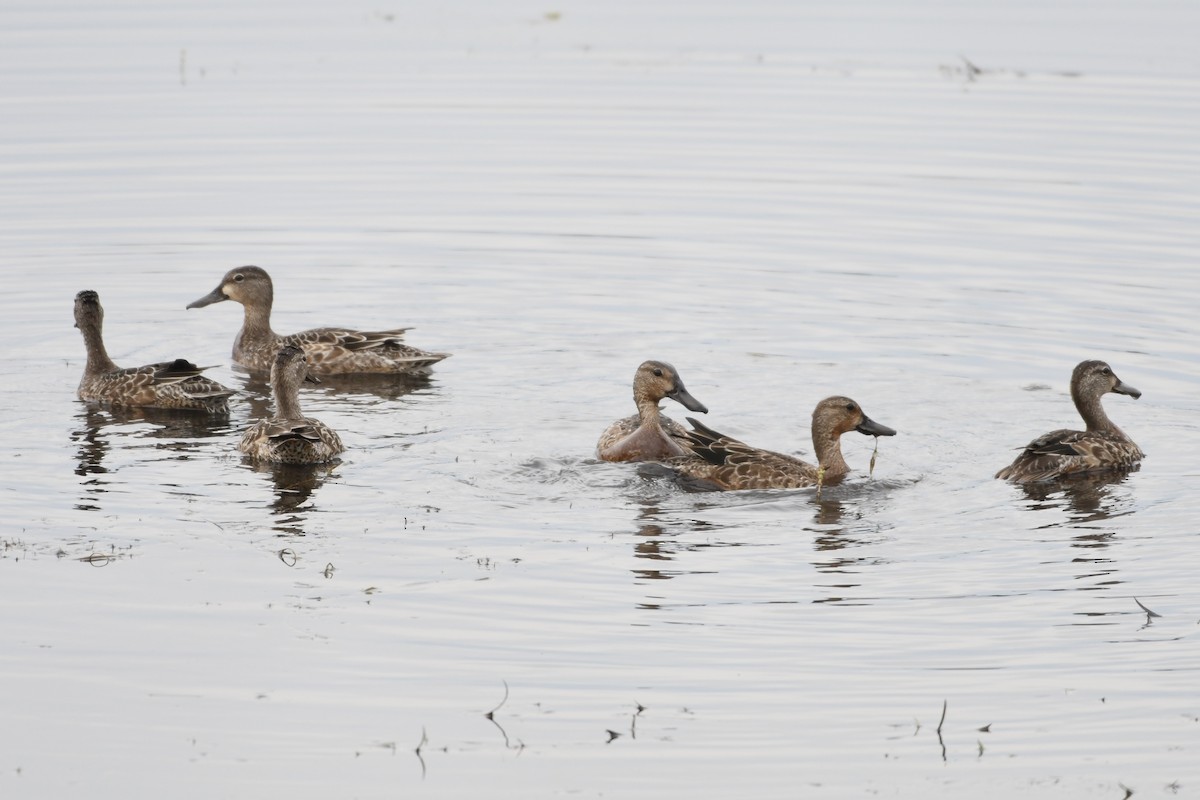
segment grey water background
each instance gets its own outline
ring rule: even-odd
[[[0,539],[0,790],[3,797],[794,797],[1200,796],[1198,401],[1200,12],[1194,3],[1054,3],[321,3],[5,4],[0,32],[0,173],[2,520]],[[235,455],[238,432],[269,408],[263,387],[229,365],[239,307],[183,310],[234,265],[266,267],[276,280],[275,328],[414,325],[412,344],[455,353],[424,382],[336,382],[305,390],[304,408],[339,431],[350,452],[336,469],[300,474],[254,470]],[[844,442],[856,479],[826,492],[695,493],[655,467],[595,463],[599,431],[631,410],[630,379],[643,358],[671,360],[718,430],[783,451],[809,453],[808,416],[820,397],[843,392],[900,435],[880,442],[852,435]],[[1142,469],[1121,480],[1032,493],[990,479],[1034,435],[1078,422],[1066,389],[1073,364],[1103,357],[1143,398],[1108,397],[1108,412],[1149,454]],[[242,392],[230,418],[213,422],[89,409],[73,397],[85,356],[71,318],[72,296],[85,287],[101,293],[110,353],[123,366],[186,356]]]

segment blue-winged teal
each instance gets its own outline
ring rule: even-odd
[[[228,399],[234,391],[202,375],[203,368],[183,359],[131,368],[120,368],[110,358],[103,343],[102,330],[104,313],[97,292],[85,289],[76,295],[74,307],[75,325],[82,333],[87,353],[87,360],[83,376],[78,388],[78,397],[83,400],[107,405],[189,410],[220,414],[228,413]]]
[[[681,440],[687,429],[660,413],[659,403],[664,397],[675,400],[691,411],[707,413],[707,408],[689,394],[674,367],[662,361],[646,361],[639,366],[634,376],[633,392],[638,414],[614,422],[600,436],[597,446],[597,456],[604,461],[652,461],[685,455],[687,451]]]
[[[1143,451],[1109,419],[1100,401],[1105,393],[1112,392],[1140,398],[1141,392],[1118,379],[1107,363],[1097,360],[1086,360],[1077,365],[1073,371],[1070,388],[1073,401],[1086,426],[1084,431],[1064,429],[1049,432],[1031,441],[1012,464],[998,472],[995,477],[1021,483],[1052,480],[1107,470],[1127,470],[1137,465],[1144,457]]]
[[[404,344],[400,341],[408,327],[372,332],[329,327],[311,329],[285,336],[278,335],[269,327],[273,298],[273,284],[266,271],[256,266],[246,266],[228,271],[216,289],[188,305],[190,310],[230,299],[243,305],[244,321],[233,347],[233,361],[251,370],[269,371],[280,347],[289,345],[303,348],[308,356],[310,373],[322,375],[347,374],[416,374],[428,372],[432,365],[446,358],[449,354],[427,352]]]
[[[823,399],[815,408],[812,418],[812,438],[819,465],[815,466],[795,457],[750,446],[708,428],[692,418],[688,418],[694,429],[686,434],[693,455],[667,462],[684,476],[727,490],[798,488],[838,482],[850,471],[841,452],[840,437],[849,430],[876,436],[893,436],[897,431],[869,419],[856,402],[842,395]]]
[[[317,464],[334,460],[344,447],[337,433],[318,420],[304,416],[300,409],[299,398],[300,385],[303,381],[318,382],[309,372],[305,351],[293,346],[284,346],[278,351],[271,370],[271,383],[275,404],[275,415],[269,419],[261,420],[246,430],[238,446],[240,451],[259,461],[284,464]]]

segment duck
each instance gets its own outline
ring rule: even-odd
[[[239,450],[254,460],[276,464],[307,465],[320,464],[332,461],[344,450],[344,446],[336,432],[318,420],[303,415],[299,402],[299,389],[302,382],[320,383],[310,372],[306,352],[297,346],[285,345],[278,350],[271,369],[271,386],[275,404],[274,416],[259,421],[245,431],[238,445]]]
[[[127,368],[118,367],[109,357],[102,336],[104,312],[97,291],[83,290],[76,295],[74,306],[75,327],[81,331],[87,352],[87,361],[77,393],[81,400],[108,406],[154,408],[203,412],[211,414],[229,414],[228,399],[237,392],[201,374],[206,369],[184,359]]]
[[[685,477],[722,490],[776,489],[803,488],[840,482],[850,471],[841,451],[840,436],[851,431],[876,436],[894,436],[896,431],[869,418],[858,403],[846,396],[832,396],[819,401],[812,415],[812,437],[818,463],[814,465],[796,457],[748,445],[705,426],[692,418],[687,418],[693,429],[685,433],[692,454],[668,463],[675,471]]]
[[[1103,395],[1110,392],[1138,399],[1142,392],[1118,378],[1109,364],[1101,360],[1084,360],[1074,368],[1070,385],[1072,399],[1085,424],[1085,430],[1060,429],[1043,434],[1029,443],[1010,465],[997,472],[995,478],[1021,483],[1051,481],[1110,470],[1128,471],[1139,465],[1145,455],[1138,445],[1109,419],[1101,403]]]
[[[282,336],[274,332],[269,324],[273,300],[273,283],[267,272],[258,266],[244,266],[228,271],[214,291],[186,305],[189,310],[228,300],[242,304],[244,312],[243,325],[234,342],[232,355],[235,362],[249,370],[263,372],[271,370],[276,354],[283,345],[302,347],[308,355],[310,374],[325,375],[356,374],[426,374],[434,364],[446,358],[451,354],[424,351],[401,342],[404,333],[412,328],[400,328],[378,331],[364,331],[333,327],[316,328]]]
[[[707,413],[709,409],[688,392],[677,370],[666,361],[648,360],[639,365],[633,378],[633,392],[637,414],[615,421],[600,435],[595,453],[600,460],[612,462],[653,461],[682,457],[689,453],[686,446],[686,428],[662,414],[659,404],[665,397],[674,400],[689,410],[700,413]]]

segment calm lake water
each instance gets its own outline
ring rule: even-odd
[[[3,263],[0,429],[4,435],[0,791],[3,798],[786,797],[1200,797],[1200,423],[1200,228],[1200,7],[1193,3],[701,3],[217,3],[8,5],[0,38],[0,259]],[[305,410],[338,430],[350,451],[336,469],[300,474],[253,470],[235,454],[238,432],[268,409],[263,386],[229,364],[241,310],[231,303],[185,312],[234,265],[262,265],[276,278],[275,328],[414,325],[413,345],[455,353],[426,381],[328,382],[303,394]],[[879,442],[851,434],[844,444],[857,477],[833,490],[718,494],[688,491],[659,467],[596,463],[594,442],[609,421],[633,412],[629,382],[644,358],[672,361],[718,430],[766,447],[807,454],[810,409],[827,394],[847,394],[900,435]],[[1103,357],[1143,398],[1107,397],[1108,412],[1149,454],[1141,470],[1119,480],[1033,493],[991,479],[1037,433],[1078,423],[1066,389],[1072,366]],[[100,292],[111,356],[124,366],[185,356],[243,392],[227,421],[90,410],[73,396],[85,359],[71,304],[81,288]]]

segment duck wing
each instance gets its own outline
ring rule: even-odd
[[[259,434],[275,442],[280,442],[293,439],[299,439],[314,443],[318,443],[322,441],[321,431],[308,419],[280,419],[282,420],[269,420]]]
[[[1050,480],[1073,475],[1113,469],[1127,469],[1137,464],[1145,456],[1140,447],[1121,434],[1104,430],[1080,431],[1061,429],[1044,434],[1031,441],[1010,465],[996,473],[997,478],[1026,482]]]
[[[323,374],[327,371],[359,371],[372,372],[401,371],[429,366],[446,358],[450,354],[429,352],[404,344],[401,340],[408,327],[379,331],[361,331],[349,329],[327,327],[308,330],[281,337],[281,345],[291,345],[304,349],[315,372]],[[354,369],[346,370],[346,365],[355,365]]]
[[[233,396],[236,392],[203,375],[203,371],[210,367],[200,367],[185,359],[177,359],[170,362],[162,362],[119,371],[131,384],[157,391],[173,387],[190,397],[198,399],[211,398],[225,398]]]

